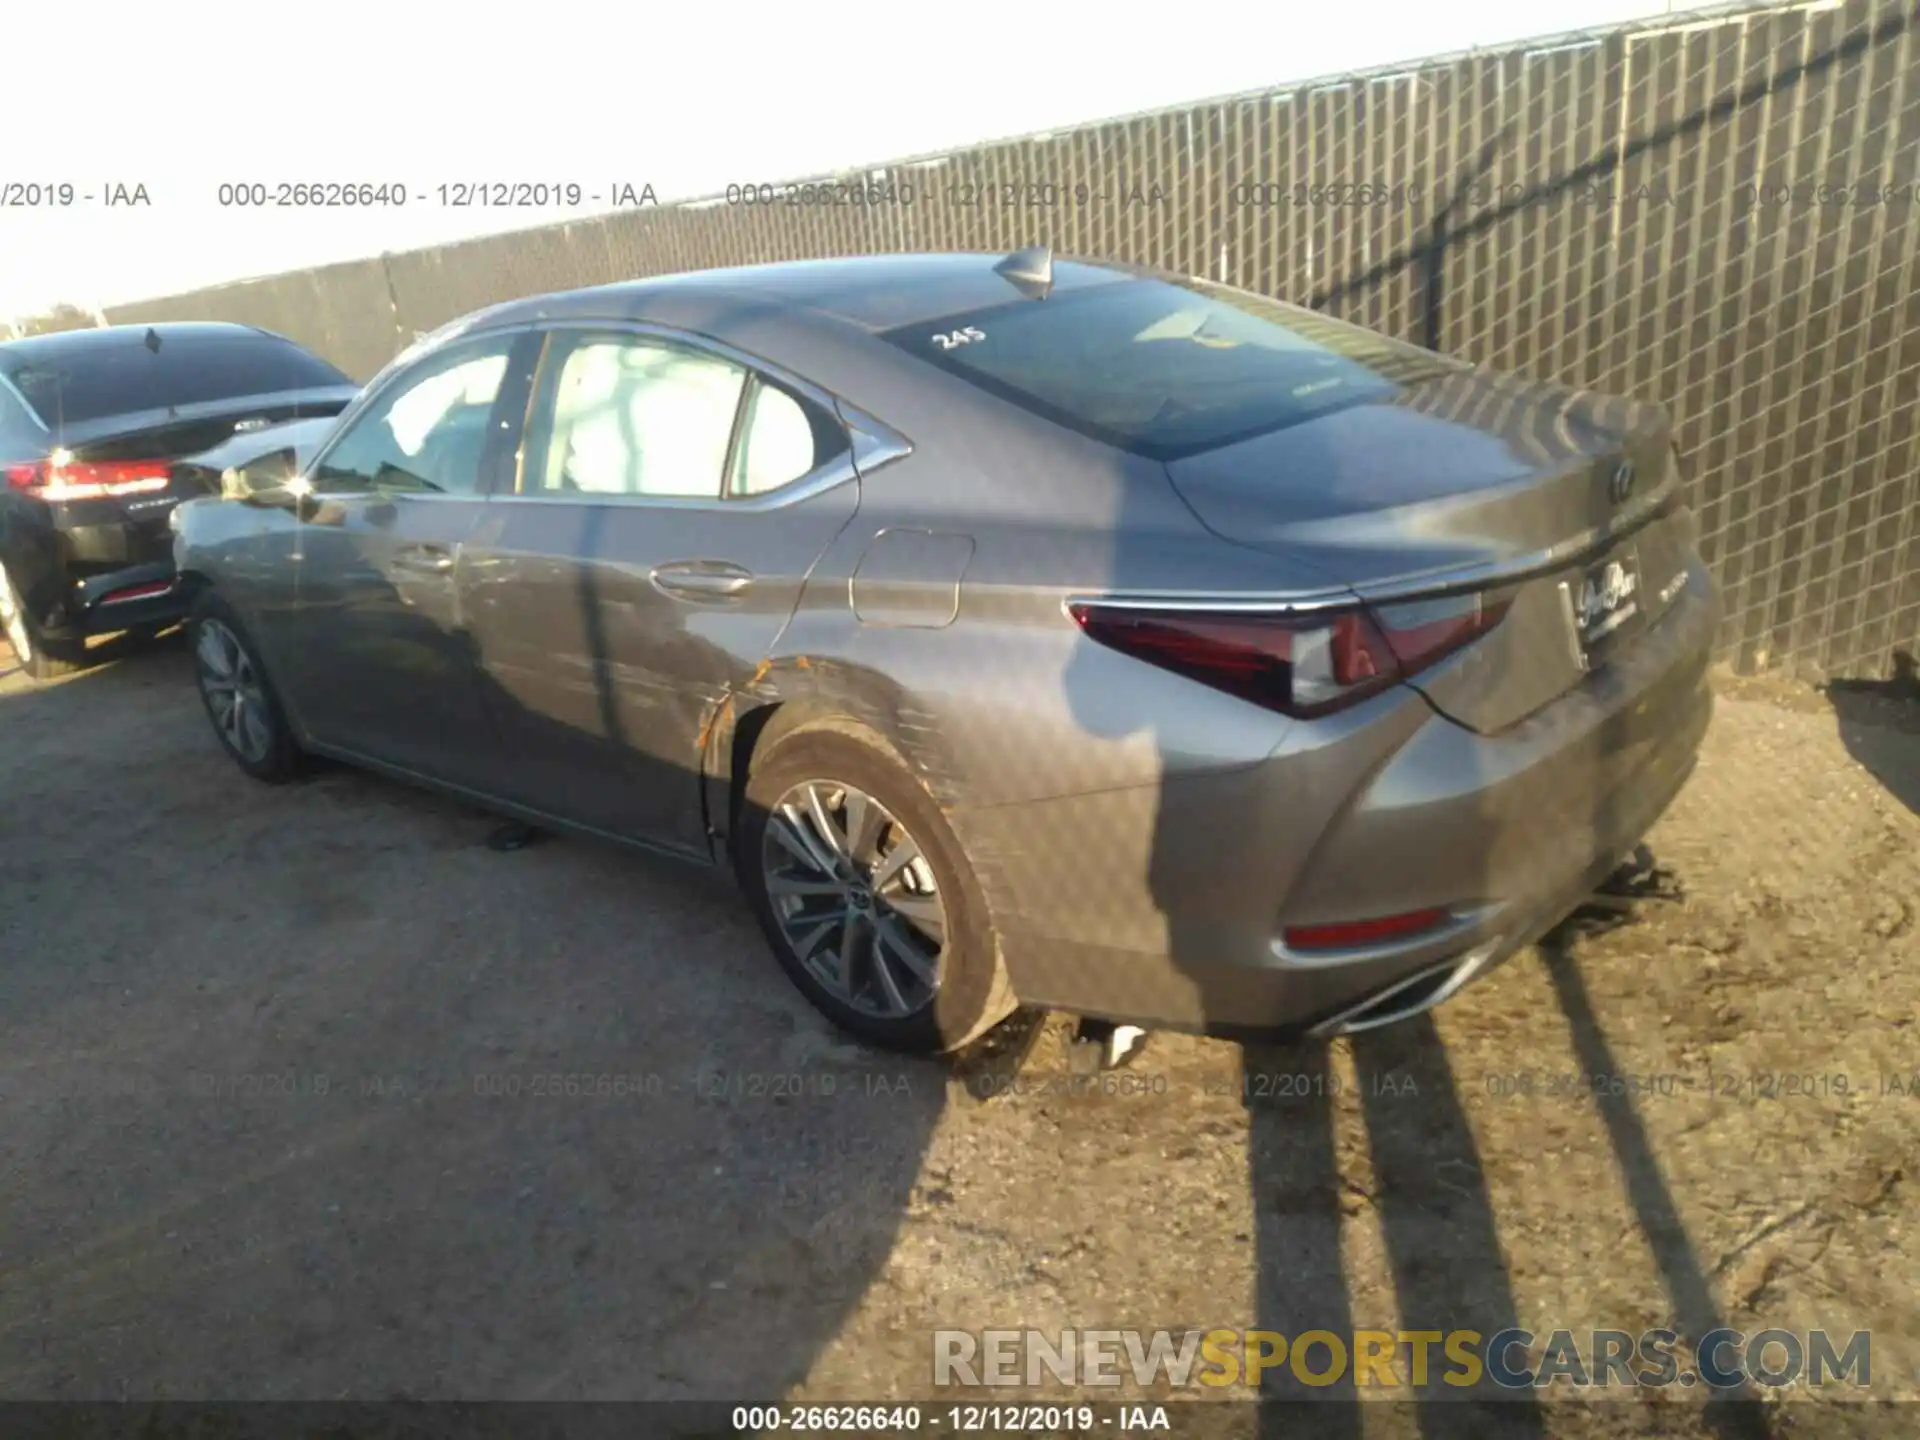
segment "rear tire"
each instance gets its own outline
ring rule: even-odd
[[[84,657],[84,647],[46,641],[34,627],[19,593],[4,565],[0,565],[0,633],[4,633],[21,669],[35,682],[50,680],[77,671]]]
[[[284,710],[250,637],[233,609],[213,591],[206,591],[197,599],[188,621],[188,641],[193,654],[198,687],[218,739],[231,758],[250,776],[267,783],[282,783],[297,776],[303,768],[303,756],[286,721]]]
[[[930,794],[877,739],[838,728],[806,728],[783,736],[752,762],[734,848],[736,868],[769,943],[789,977],[813,1005],[841,1028],[881,1048],[917,1054],[949,1053],[968,1045],[1015,1009],[982,891],[953,831]]]

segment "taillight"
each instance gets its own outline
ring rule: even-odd
[[[10,465],[6,470],[7,486],[34,498],[57,501],[123,496],[166,489],[170,478],[170,462],[150,460],[83,462],[56,456],[47,460]]]
[[[1477,593],[1375,606],[1373,612],[1405,678],[1422,671],[1490,631],[1502,621],[1512,604],[1512,594],[1489,595]]]
[[[1470,596],[1326,613],[1244,613],[1141,608],[1096,602],[1070,602],[1068,611],[1090,638],[1121,652],[1289,716],[1308,719],[1344,709],[1433,664],[1491,629],[1506,614],[1507,600]]]

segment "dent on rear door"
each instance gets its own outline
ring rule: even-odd
[[[702,748],[710,720],[729,692],[748,685],[785,626],[814,561],[853,516],[858,488],[850,481],[788,504],[764,508],[732,503],[698,507],[548,498],[499,501],[467,548],[468,622],[511,763],[510,798],[610,833],[698,851],[707,844],[699,781]],[[673,590],[655,582],[660,569],[706,563],[736,567],[751,578],[736,594]]]

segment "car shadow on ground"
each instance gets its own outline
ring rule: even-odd
[[[154,633],[119,632],[102,637],[89,645],[84,658],[73,673],[78,676],[142,654],[153,649],[178,648],[183,641],[183,629],[176,624]],[[26,674],[14,650],[4,635],[0,633],[0,684],[11,682],[11,689],[36,684]]]
[[[1893,674],[1885,680],[1835,680],[1824,688],[1838,720],[1841,738],[1850,755],[1874,775],[1885,789],[1915,814],[1920,814],[1920,761],[1911,737],[1920,733],[1920,667],[1911,651],[1897,651],[1893,657]]]
[[[8,855],[0,977],[0,1091],[7,1099],[0,1173],[38,1178],[0,1190],[1,1391],[19,1398],[775,1399],[800,1382],[881,1276],[920,1181],[929,1136],[946,1102],[944,1067],[853,1047],[829,1033],[785,982],[725,879],[597,844],[550,844],[502,855],[484,843],[497,822],[481,810],[336,766],[288,787],[260,786],[236,772],[205,721],[185,647],[175,640],[59,682],[0,693],[0,855]],[[72,905],[61,880],[117,833],[126,905]]]

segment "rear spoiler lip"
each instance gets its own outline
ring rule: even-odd
[[[225,416],[248,418],[251,413],[281,408],[311,406],[319,419],[328,405],[335,414],[360,393],[360,386],[350,384],[302,388],[231,397],[174,408],[122,413],[46,431],[52,448],[76,449],[109,440]]]
[[[1504,587],[1561,569],[1650,524],[1673,507],[1681,495],[1678,472],[1671,470],[1661,485],[1622,509],[1612,520],[1535,551],[1496,561],[1446,566],[1353,585],[1286,592],[1214,592],[1075,594],[1062,599],[1063,612],[1078,603],[1128,609],[1242,613],[1309,614],[1398,601],[1431,599]]]
[[[1681,495],[1678,472],[1670,467],[1659,486],[1625,505],[1608,520],[1541,549],[1500,560],[1441,567],[1356,586],[1354,591],[1365,602],[1436,598],[1519,583],[1555,571],[1593,555],[1650,524],[1669,510]]]

